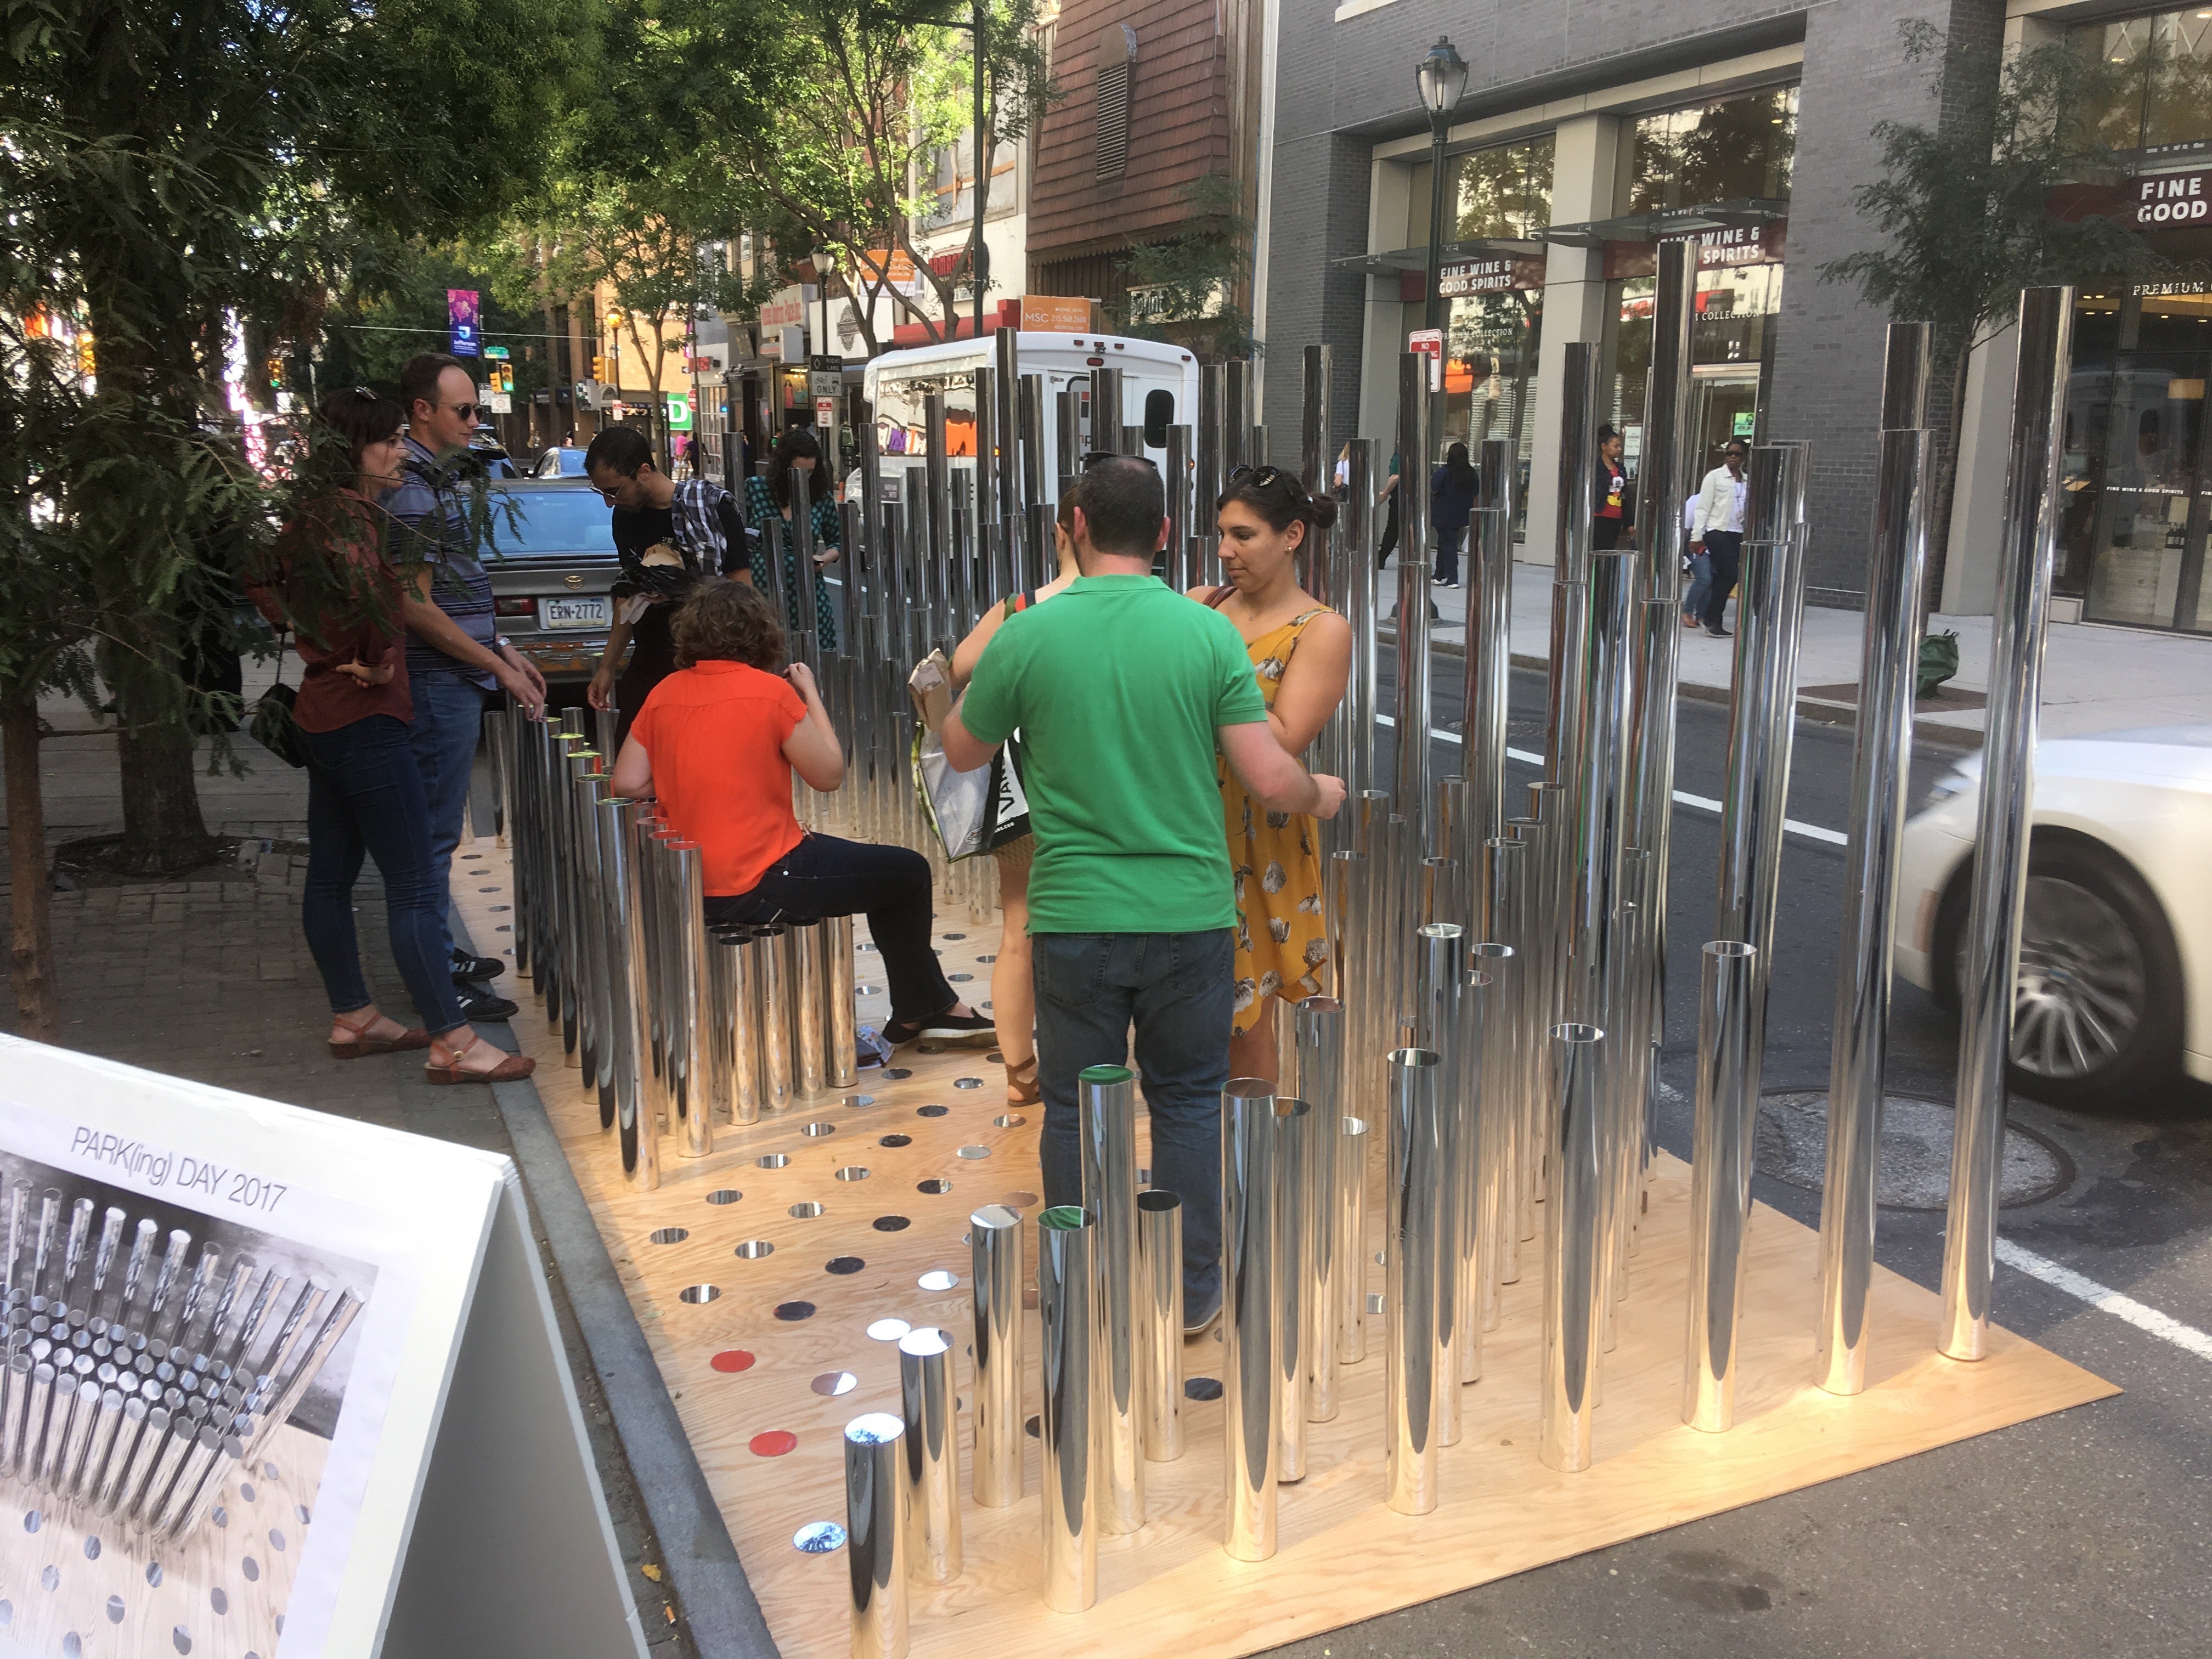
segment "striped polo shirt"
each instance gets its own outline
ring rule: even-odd
[[[471,525],[471,506],[477,488],[460,456],[447,464],[410,436],[405,439],[400,485],[382,502],[392,525],[388,557],[399,565],[428,562],[434,572],[429,597],[464,632],[489,650],[495,649],[496,629],[491,580],[477,555],[478,539]],[[453,674],[491,691],[497,685],[493,675],[457,659],[410,630],[405,656],[410,677],[429,672]]]

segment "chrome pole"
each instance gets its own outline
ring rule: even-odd
[[[1305,1368],[1306,1413],[1310,1421],[1333,1421],[1338,1413],[1336,1334],[1342,1297],[1341,1281],[1348,1268],[1341,1256],[1335,1218],[1344,1100],[1346,1017],[1344,1004],[1334,997],[1310,996],[1293,1006],[1291,1018],[1297,1086],[1312,1108],[1307,1120],[1301,1246],[1310,1257],[1303,1279],[1304,1322],[1297,1338]]]
[[[1527,1103],[1528,1033],[1535,1029],[1529,992],[1537,971],[1523,912],[1530,850],[1528,842],[1504,834],[1486,842],[1482,884],[1484,933],[1514,957],[1514,966],[1504,981],[1500,1020],[1484,1051],[1486,1085],[1492,1092],[1485,1111],[1494,1117],[1499,1209],[1494,1224],[1493,1276],[1497,1285],[1518,1282],[1522,1212],[1527,1203],[1535,1115]],[[1496,1328],[1494,1288],[1484,1328]]]
[[[1302,355],[1301,414],[1298,471],[1301,483],[1311,494],[1325,493],[1329,488],[1328,421],[1333,369],[1332,348],[1326,343],[1304,346]],[[1331,558],[1330,532],[1309,526],[1304,545],[1307,592],[1341,611],[1344,606],[1344,586],[1337,562]],[[1324,750],[1334,761],[1341,750]],[[1330,730],[1338,728],[1338,720],[1332,718]]]
[[[848,915],[826,918],[822,924],[827,957],[825,1027],[827,1083],[831,1091],[852,1090],[858,1082],[856,976],[853,921]]]
[[[1199,584],[1195,554],[1195,525],[1212,517],[1212,502],[1194,503],[1191,486],[1190,427],[1171,424],[1167,434],[1163,473],[1170,529],[1165,550],[1170,586],[1185,593]]]
[[[1386,1322],[1386,1499],[1391,1510],[1402,1514],[1430,1514],[1438,1504],[1437,1450],[1448,1353],[1440,1341],[1438,1278],[1444,1251],[1438,1204],[1445,1187],[1439,1103],[1441,1058],[1432,1050],[1408,1047],[1391,1053],[1384,1305]]]
[[[790,1001],[796,1091],[803,1097],[812,1098],[825,1093],[828,1086],[824,1012],[826,1004],[824,941],[819,922],[800,921],[791,927],[792,968]]]
[[[943,391],[930,391],[923,398],[925,449],[921,495],[927,501],[920,552],[921,577],[927,599],[923,633],[915,653],[916,659],[939,646],[950,653],[957,641],[950,587],[955,554],[951,479],[945,440],[945,401]]]
[[[905,1427],[900,1416],[874,1412],[851,1419],[843,1432],[850,1620],[850,1659],[906,1659],[908,1635],[907,1583],[909,1571],[909,1525],[905,1513],[906,1495],[900,1464]]]
[[[1225,369],[1220,363],[1200,366],[1198,417],[1196,422],[1194,488],[1196,498],[1204,509],[1194,520],[1200,543],[1197,578],[1200,582],[1212,582],[1217,574],[1215,552],[1218,542],[1210,510],[1223,491],[1227,473],[1231,469],[1224,419]]]
[[[1413,827],[1416,845],[1426,852],[1430,787],[1431,699],[1429,644],[1430,568],[1428,550],[1429,497],[1423,472],[1428,451],[1430,404],[1427,359],[1422,353],[1400,354],[1397,412],[1401,471],[1398,492],[1400,526],[1395,677],[1396,705],[1395,799]]]
[[[1756,978],[1756,947],[1739,940],[1710,941],[1703,950],[1698,1069],[1694,1114],[1690,1232],[1691,1253],[1682,1420],[1704,1432],[1723,1432],[1731,1427],[1737,1368],[1737,1326],[1745,1266],[1759,1095],[1751,994]]]
[[[790,1104],[793,1096],[793,1033],[790,1008],[792,930],[780,924],[755,927],[757,1022],[761,1064],[759,1097],[763,1110],[780,1111]]]
[[[1024,1253],[1020,1215],[1010,1207],[993,1204],[977,1210],[970,1216],[971,1286],[974,1316],[973,1351],[975,1370],[974,1499],[981,1508],[1006,1508],[1019,1501],[1024,1485],[1022,1389]]]
[[[1504,440],[1486,440],[1481,447],[1464,647],[1462,769],[1470,786],[1466,836],[1471,848],[1501,834],[1508,815],[1505,775],[1510,661],[1510,620],[1515,460]]]
[[[1093,1224],[1086,1212],[1079,1206],[1054,1206],[1040,1212],[1036,1275],[1042,1334],[1042,1405],[1040,1418],[1044,1524],[1042,1541],[1043,1599],[1048,1608],[1063,1613],[1084,1612],[1096,1601],[1097,1534],[1091,1464],[1097,1443],[1093,1413],[1097,1391],[1092,1354],[1096,1316],[1091,1304]]]
[[[1141,1332],[1136,1304],[1139,1290],[1134,1073],[1120,1066],[1094,1066],[1079,1073],[1078,1095],[1084,1206],[1092,1218],[1093,1288],[1104,1346],[1097,1407],[1101,1413],[1098,1449],[1104,1478],[1097,1483],[1097,1516],[1100,1532],[1115,1536],[1138,1532],[1145,1523],[1144,1457],[1140,1443],[1143,1367],[1137,1345]]]
[[[1433,923],[1418,928],[1412,1045],[1438,1055],[1435,1087],[1437,1125],[1437,1188],[1432,1198],[1437,1246],[1434,1272],[1434,1323],[1437,1444],[1456,1445],[1461,1431],[1459,1393],[1461,1217],[1463,1165],[1472,1155],[1464,1097],[1468,1084],[1462,1041],[1466,974],[1463,930],[1455,923]]]
[[[1225,1549],[1233,1559],[1254,1561],[1269,1559],[1275,1553],[1280,1407],[1278,1398],[1280,1374],[1276,1204],[1278,1099],[1271,1085],[1259,1079],[1231,1079],[1224,1089],[1221,1109],[1224,1255]]]
[[[711,936],[710,957],[720,967],[714,1018],[724,1030],[720,1062],[724,1071],[720,1103],[727,1108],[729,1122],[746,1126],[758,1121],[761,1104],[757,992],[755,984],[759,951],[754,935],[746,929],[718,930]]]
[[[963,1559],[959,1514],[959,1449],[951,1333],[939,1328],[919,1328],[899,1340],[905,1504],[909,1522],[908,1561],[911,1576],[926,1583],[947,1583],[960,1576]]]
[[[1469,947],[1468,995],[1474,1065],[1473,1085],[1466,1094],[1474,1115],[1473,1188],[1468,1197],[1463,1250],[1462,1382],[1480,1380],[1480,1334],[1498,1328],[1504,1268],[1512,1245],[1513,1142],[1517,1115],[1513,1039],[1518,981],[1514,947],[1486,940]]]
[[[2042,665],[2057,541],[2066,496],[2060,486],[2074,307],[2071,288],[2035,288],[2021,295],[1997,601],[1992,629],[1990,692],[1978,803],[1957,1073],[1957,1111],[1942,1279],[1945,1302],[1938,1350],[1955,1360],[1979,1360],[1986,1349],[2006,1113],[2006,1091],[2023,907],[2028,872]]]
[[[822,579],[815,560],[815,545],[809,475],[804,469],[791,469],[790,533],[793,550],[793,593],[799,621],[791,637],[791,657],[819,674],[823,661],[818,631],[817,588]],[[768,538],[773,548],[777,539],[771,524]]]
[[[579,859],[578,884],[583,903],[580,923],[586,1011],[586,1092],[598,1102],[603,1128],[611,1123],[614,1113],[614,1012],[611,987],[616,947],[607,927],[609,906],[603,883],[599,804],[610,797],[610,780],[599,766],[601,757],[595,755],[586,762],[572,757],[571,765],[586,768],[572,778],[568,798],[573,812]]]
[[[1906,816],[1917,665],[1934,473],[1934,435],[1923,428],[1932,325],[1899,323],[1889,326],[1884,404],[1910,423],[1883,430],[1876,482],[1873,555],[1869,571],[1851,796],[1852,815],[1832,1051],[1821,1235],[1821,1307],[1816,1337],[1815,1379],[1828,1392],[1853,1395],[1865,1388],[1867,1301],[1871,1284],[1877,1216],[1876,1188],[1902,827]]]
[[[715,1011],[702,1011],[707,974],[702,851],[697,842],[682,842],[672,844],[672,891],[679,912],[674,939],[679,960],[673,986],[678,1084],[675,1108],[682,1121],[683,1156],[695,1158],[710,1155],[714,1146],[713,1113],[706,1085],[707,1022]]]
[[[1334,1254],[1340,1266],[1337,1279],[1336,1358],[1340,1365],[1358,1364],[1366,1358],[1365,1321],[1367,1308],[1366,1200],[1369,1127],[1365,1120],[1348,1115],[1340,1119],[1334,1209]]]
[[[1309,1418],[1308,1359],[1303,1341],[1316,1298],[1313,1285],[1314,1243],[1310,1225],[1310,1172],[1316,1156],[1311,1144],[1320,1121],[1310,1102],[1282,1092],[1279,1083],[1273,1133],[1275,1165],[1272,1182],[1275,1210],[1273,1273],[1277,1303],[1273,1319],[1276,1339],[1275,1406],[1279,1420],[1276,1474],[1278,1481],[1301,1481],[1306,1474],[1306,1426]]]
[[[1091,377],[1090,448],[1093,453],[1123,453],[1121,447],[1125,425],[1123,372],[1117,367],[1108,365],[1093,368]]]
[[[623,1011],[629,1018],[617,1023],[616,1060],[616,1132],[625,1183],[631,1191],[653,1190],[659,1185],[659,1132],[646,1082],[651,1042],[648,992],[649,967],[643,924],[645,897],[641,884],[641,848],[650,840],[642,831],[646,804],[617,798],[602,805],[601,842],[611,938],[620,942],[623,954],[615,965],[622,982]]]
[[[1539,1455],[1545,1467],[1565,1473],[1586,1469],[1590,1462],[1601,1334],[1604,1237],[1601,1230],[1604,1175],[1600,1161],[1598,1120],[1601,1104],[1602,1031],[1586,1024],[1564,1024],[1552,1027],[1550,1048],[1557,1109],[1550,1139],[1543,1340],[1540,1378],[1541,1409]]]
[[[1348,445],[1345,526],[1341,540],[1345,574],[1345,614],[1352,632],[1353,655],[1345,701],[1348,712],[1345,780],[1348,796],[1355,799],[1378,782],[1373,755],[1380,667],[1378,574],[1373,559],[1376,539],[1375,491],[1378,441],[1356,437]]]
[[[1144,1325],[1144,1452],[1149,1461],[1167,1462],[1181,1457],[1183,1449],[1180,1409],[1183,1391],[1182,1353],[1183,1310],[1182,1279],[1182,1201],[1178,1194],[1149,1187],[1138,1194],[1139,1264],[1143,1286],[1139,1311]]]

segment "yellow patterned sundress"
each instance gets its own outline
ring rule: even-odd
[[[1252,799],[1230,771],[1224,759],[1217,758],[1237,908],[1234,1030],[1240,1036],[1257,1024],[1262,999],[1271,994],[1293,1003],[1322,992],[1328,951],[1322,904],[1316,821],[1311,817],[1267,811]],[[1306,625],[1328,608],[1317,605],[1247,644],[1262,696],[1271,710],[1290,658]]]

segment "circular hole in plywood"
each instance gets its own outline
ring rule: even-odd
[[[931,1178],[917,1183],[917,1191],[928,1195],[940,1195],[949,1193],[952,1188],[952,1183],[950,1180],[942,1178]]]
[[[901,1215],[883,1215],[874,1218],[872,1224],[872,1229],[879,1232],[890,1233],[906,1230],[911,1224],[909,1218]]]
[[[1008,1113],[997,1115],[992,1120],[994,1126],[1004,1128],[1012,1128],[1024,1126],[1026,1121],[1025,1116],[1018,1114]]]
[[[791,1161],[789,1155],[780,1153],[768,1153],[761,1156],[756,1160],[757,1166],[764,1170],[779,1170],[787,1167]]]
[[[816,1521],[801,1527],[793,1535],[793,1547],[801,1553],[814,1555],[832,1553],[844,1547],[848,1538],[844,1528],[831,1521]]]
[[[931,1291],[945,1291],[957,1288],[960,1281],[957,1275],[950,1270],[934,1269],[925,1273],[916,1280],[921,1289]]]
[[[913,1074],[910,1068],[898,1067],[886,1067],[883,1074],[887,1080],[896,1081],[909,1079]]]
[[[851,1371],[834,1370],[818,1374],[811,1380],[809,1386],[811,1392],[819,1396],[829,1398],[839,1397],[850,1392],[857,1387],[858,1377]]]
[[[869,1179],[872,1172],[866,1166],[843,1166],[836,1171],[834,1178],[842,1182],[853,1182]]]
[[[1207,1401],[1220,1400],[1223,1394],[1223,1383],[1216,1377],[1195,1376],[1185,1379],[1184,1392],[1186,1398],[1193,1401]]]
[[[1034,1438],[1041,1437],[1041,1419],[1036,1415],[1030,1415],[1024,1422],[1024,1431],[1029,1437]]]
[[[647,1236],[647,1243],[656,1245],[671,1245],[684,1242],[690,1236],[689,1229],[678,1225],[656,1229]]]
[[[992,1148],[980,1145],[971,1145],[957,1148],[957,1156],[962,1159],[974,1162],[992,1156]]]
[[[773,1254],[775,1248],[773,1242],[763,1239],[753,1239],[741,1242],[734,1248],[733,1254],[741,1260],[754,1260],[763,1258]]]
[[[757,1363],[757,1357],[749,1351],[734,1349],[719,1352],[709,1361],[712,1369],[726,1374],[739,1374],[750,1369]]]
[[[875,1097],[862,1092],[844,1096],[841,1103],[848,1108],[857,1109],[863,1109],[875,1104]]]
[[[940,937],[946,942],[958,942],[965,939],[967,936],[964,933],[947,933]]]
[[[705,1195],[704,1201],[709,1205],[724,1206],[741,1200],[744,1195],[740,1190],[724,1188],[710,1192]]]
[[[879,1138],[878,1145],[886,1148],[897,1148],[912,1145],[912,1137],[901,1133],[892,1133]]]
[[[948,974],[946,976],[948,982],[957,983],[972,981],[974,976],[970,974],[963,972]]]
[[[711,1284],[696,1284],[684,1288],[679,1293],[679,1299],[685,1304],[698,1304],[708,1303],[717,1298],[720,1293],[720,1288]]]
[[[880,1341],[896,1342],[908,1334],[912,1328],[909,1322],[896,1317],[886,1317],[872,1322],[866,1328],[866,1334],[870,1339]]]
[[[817,1310],[814,1304],[803,1300],[793,1300],[780,1304],[774,1309],[774,1317],[786,1322],[798,1322],[811,1317]]]
[[[994,963],[997,959],[997,953],[978,955],[979,963],[988,964]]]
[[[980,1090],[983,1085],[983,1079],[979,1078],[963,1077],[954,1080],[952,1086],[956,1089],[964,1091]]]
[[[940,1118],[948,1115],[950,1109],[943,1104],[933,1103],[916,1108],[917,1116],[932,1119]]]
[[[848,1276],[862,1271],[866,1265],[863,1258],[849,1255],[842,1255],[830,1259],[825,1265],[825,1272],[836,1276]]]
[[[774,1457],[787,1455],[797,1447],[797,1435],[787,1430],[774,1430],[754,1435],[749,1443],[749,1449],[756,1456]]]
[[[793,1218],[805,1219],[817,1218],[824,1213],[824,1207],[819,1201],[805,1200],[789,1206],[787,1213]]]
[[[809,1138],[823,1138],[836,1133],[836,1126],[830,1122],[818,1121],[803,1125],[801,1133]]]

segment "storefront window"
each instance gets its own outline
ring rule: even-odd
[[[1640,118],[1634,126],[1631,148],[1630,212],[1646,212],[1750,199],[1782,200],[1790,196],[1799,92],[1795,86]]]
[[[2067,497],[2056,591],[2082,599],[2086,621],[2212,633],[2212,591],[2203,579],[2208,525],[2212,523],[2212,453],[2209,453],[2205,394],[2212,354],[2212,283],[2179,282],[2083,295],[2077,302],[2074,362],[2066,399],[2064,472]]]
[[[1447,188],[1448,200],[1456,194],[1457,224],[1447,240],[1539,240],[1549,221],[1555,138],[1549,132],[1534,138],[1448,156],[1446,164],[1452,179]],[[1431,171],[1425,161],[1411,168],[1407,247],[1419,247],[1428,243]]]
[[[2118,76],[2112,94],[2098,123],[2099,137],[2115,150],[2160,155],[2212,149],[2212,14],[2194,9],[2075,27],[2071,36],[2084,52],[2099,52]]]

